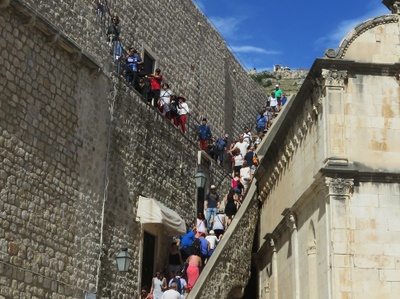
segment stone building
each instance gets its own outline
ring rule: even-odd
[[[215,135],[238,136],[246,125],[251,124],[265,97],[263,91],[256,86],[226,47],[224,40],[190,0],[176,1],[161,0],[143,1],[107,1],[104,18],[97,16],[94,1],[83,0],[65,1],[0,0],[0,74],[0,188],[0,298],[85,298],[137,298],[141,285],[148,284],[155,270],[165,266],[165,259],[172,236],[182,233],[181,226],[169,225],[162,218],[153,223],[145,223],[139,200],[140,196],[151,198],[152,207],[178,215],[177,222],[191,222],[195,219],[196,191],[205,192],[210,184],[216,184],[222,196],[229,185],[229,174],[199,151],[196,139],[198,120],[206,116]],[[159,66],[173,91],[186,97],[191,111],[187,133],[183,134],[154,109],[148,106],[137,91],[126,84],[124,77],[116,74],[105,34],[111,15],[118,15],[121,21],[121,43],[126,50],[131,44],[139,49],[151,71]],[[129,272],[119,273],[116,269],[115,257],[125,246],[132,258]],[[199,169],[208,176],[205,190],[196,190],[193,177]],[[245,234],[233,238],[238,242],[252,244],[253,234]],[[235,259],[247,259],[247,251],[238,251]],[[237,279],[244,277],[239,270]]]
[[[197,120],[206,115],[216,135],[226,133],[237,135],[254,117],[264,96],[226,48],[224,41],[191,1],[107,1],[106,19],[98,19],[92,0],[64,1],[0,0],[0,72],[2,76],[0,89],[0,298],[136,298],[141,285],[147,283],[153,272],[163,266],[167,248],[172,236],[181,232],[181,226],[167,224],[160,215],[159,223],[145,223],[140,196],[151,198],[150,205],[174,216],[180,224],[194,220],[197,193],[192,176],[200,169],[207,173],[207,185],[218,184],[221,194],[225,193],[230,180],[227,173],[199,151],[196,139]],[[400,291],[399,248],[400,176],[398,164],[400,116],[399,89],[399,1],[383,0],[391,14],[366,21],[355,28],[345,37],[337,50],[327,50],[324,58],[316,60],[297,95],[290,98],[257,151],[262,161],[242,206],[189,296],[194,298],[397,298]],[[115,73],[104,34],[111,13],[121,18],[123,46],[133,45],[139,48],[151,68],[159,67],[175,92],[186,96],[191,109],[188,132],[184,135],[152,108]],[[132,258],[129,272],[121,273],[116,270],[115,257],[125,246]]]
[[[400,44],[399,1],[382,1],[393,13],[368,20],[356,27],[345,36],[337,50],[327,50],[323,59],[316,59],[306,79],[295,98],[289,101],[260,150],[264,155],[263,162],[256,175],[260,200],[262,204],[257,233],[258,244],[253,262],[258,266],[258,298],[398,298],[400,291],[400,172],[400,129],[399,48]]]

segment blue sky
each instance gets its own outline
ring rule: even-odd
[[[347,0],[325,1],[316,0],[296,1],[268,0],[193,0],[194,2],[224,38],[231,50],[246,70],[256,68],[258,72],[265,70],[272,70],[273,65],[277,64],[288,66],[292,69],[309,69],[316,58],[323,57],[324,52],[329,48],[337,49],[341,41],[351,29],[368,19],[391,13],[379,0]]]

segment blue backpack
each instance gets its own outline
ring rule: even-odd
[[[182,288],[181,279],[177,277],[174,277],[171,283],[171,284],[175,282],[177,286],[177,290],[181,295],[182,293]]]

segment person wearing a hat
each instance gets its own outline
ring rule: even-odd
[[[224,153],[226,150],[227,142],[228,142],[227,140],[229,136],[230,135],[226,134],[221,137],[219,137],[216,141],[216,145],[217,155],[216,155],[219,160],[220,164],[220,166],[223,166],[224,154]]]
[[[219,205],[219,195],[216,191],[216,186],[211,184],[210,191],[206,196],[205,203],[206,214],[206,218],[207,226],[208,230],[211,230],[212,226],[211,223],[211,219],[213,219],[214,220],[217,214]]]
[[[210,246],[207,257],[207,261],[211,256],[215,249],[219,240],[216,236],[214,231],[210,229],[209,234],[205,239],[209,242]]]
[[[275,95],[277,102],[277,107],[278,111],[280,110],[282,103],[281,99],[282,95],[282,91],[279,86],[278,83],[275,88]]]
[[[149,105],[153,105],[155,107],[159,106],[158,105],[158,100],[160,96],[161,84],[163,77],[159,68],[157,68],[154,73],[149,75],[150,88],[150,92],[148,94],[148,101]]]
[[[207,124],[207,119],[203,117],[201,125],[198,126],[199,145],[200,149],[208,153],[208,142],[212,136],[211,130],[209,126]]]

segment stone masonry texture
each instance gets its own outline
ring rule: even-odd
[[[198,118],[207,117],[216,136],[226,132],[236,137],[246,125],[251,125],[264,99],[263,93],[247,75],[226,47],[224,41],[191,1],[160,1],[109,1],[111,14],[120,15],[122,30],[122,41],[125,47],[132,44],[153,53],[165,77],[177,94],[184,94],[192,111],[188,133],[184,135],[144,102],[136,92],[126,85],[124,78],[113,74],[104,27],[97,22],[93,1],[0,1],[0,8],[0,124],[0,298],[83,298],[86,292],[96,292],[99,298],[133,298],[140,287],[140,260],[142,229],[136,219],[137,199],[140,194],[155,198],[168,207],[177,211],[185,221],[193,221],[195,214],[195,188],[193,180],[197,165],[198,147],[195,134]],[[126,245],[132,257],[131,271],[125,274],[116,272],[114,256]],[[212,182],[221,184],[220,193],[224,194],[230,180],[224,169],[212,164],[208,171]],[[89,57],[91,67],[80,57]]]

